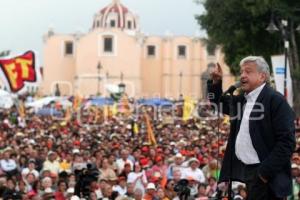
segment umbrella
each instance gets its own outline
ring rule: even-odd
[[[41,108],[58,99],[58,97],[57,97],[50,96],[46,97],[36,100],[32,102],[26,103],[25,106],[28,107]]]
[[[148,106],[171,106],[173,105],[172,101],[171,101],[167,99],[154,98],[151,98],[147,99],[142,99],[138,100],[138,104],[140,104]]]
[[[56,110],[57,109],[51,108],[42,108],[38,110],[37,110],[36,114],[42,116],[51,116],[62,117],[63,115],[63,113]]]
[[[105,86],[106,90],[110,93],[119,93],[120,91],[119,86],[114,84],[106,84]]]
[[[97,106],[111,105],[115,104],[114,103],[113,99],[109,98],[97,97],[99,98],[93,98],[87,101],[87,105],[92,106],[92,105]]]

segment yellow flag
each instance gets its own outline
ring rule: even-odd
[[[223,122],[224,124],[229,125],[230,123],[230,117],[229,116],[225,116]]]
[[[111,109],[112,116],[113,116],[117,115],[118,111],[118,104],[116,103],[114,103]]]
[[[183,110],[183,114],[182,119],[185,121],[187,121],[191,116],[193,112],[195,107],[195,103],[193,99],[192,98],[187,96],[187,97],[184,98]]]
[[[80,108],[82,100],[80,96],[78,95],[76,95],[73,100],[73,110],[76,111]]]
[[[151,123],[148,115],[146,113],[145,116],[145,120],[147,129],[147,133],[148,139],[149,144],[153,145],[157,145],[157,143],[153,132]]]
[[[119,112],[125,114],[125,116],[129,116],[131,114],[130,109],[129,100],[127,96],[127,95],[124,94],[121,99],[119,105]]]
[[[103,106],[103,117],[106,119],[110,117],[110,109],[108,105],[104,105],[106,106]]]
[[[136,134],[136,136],[139,132],[138,124],[135,122],[134,121],[133,130],[134,134]]]
[[[23,101],[19,101],[18,104],[18,111],[19,115],[21,118],[25,118],[26,114],[25,105],[24,107],[24,102]]]
[[[99,107],[95,107],[95,115],[94,122],[96,125],[99,121],[100,119],[101,121],[102,113],[102,112]]]
[[[67,107],[65,114],[65,118],[64,118],[66,122],[70,121],[72,116],[71,112],[71,108],[69,107]]]

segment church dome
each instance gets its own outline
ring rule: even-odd
[[[137,17],[133,13],[129,11],[127,7],[126,7],[120,3],[120,0],[113,0],[111,4],[102,9],[95,15],[93,25],[93,29],[102,28],[117,28],[129,30],[138,30],[138,22]]]

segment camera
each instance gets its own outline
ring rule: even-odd
[[[190,195],[190,189],[188,185],[188,180],[184,179],[182,179],[174,186],[174,190],[177,194],[180,200],[185,200],[189,199]]]
[[[80,197],[89,197],[91,191],[90,190],[90,185],[93,181],[97,181],[98,180],[99,172],[97,168],[91,164],[90,163],[86,165],[88,167],[81,170],[75,170],[76,181],[75,190],[75,195],[79,196]]]

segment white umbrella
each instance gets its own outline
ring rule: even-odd
[[[25,104],[26,107],[41,108],[44,106],[48,105],[50,102],[54,101],[59,97],[48,96],[50,97],[45,97]]]
[[[118,85],[110,84],[106,84],[105,86],[106,90],[110,93],[119,93],[120,91]]]

